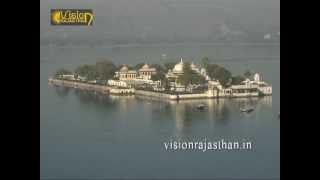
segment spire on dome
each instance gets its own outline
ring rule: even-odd
[[[182,57],[181,59],[181,63],[183,63]]]

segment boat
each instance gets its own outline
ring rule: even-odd
[[[255,109],[252,107],[247,107],[245,108],[240,108],[240,111],[243,112],[247,112],[248,113],[253,111]]]
[[[198,106],[197,104],[197,109],[202,110],[205,108],[205,104],[199,104]]]

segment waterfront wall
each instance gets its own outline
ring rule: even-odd
[[[74,81],[64,80],[54,79],[50,78],[49,81],[50,84],[55,84],[53,85],[68,87],[72,88],[81,89],[85,90],[94,91],[106,94],[109,93],[110,89],[110,87],[106,86],[91,84],[79,82]]]
[[[179,99],[196,99],[194,98],[198,99],[203,98],[208,98],[208,94],[206,93],[203,93],[199,94],[182,94],[178,95],[179,97]]]
[[[110,90],[110,94],[116,94],[120,95],[133,94],[135,93],[135,90],[133,88],[123,89],[115,88],[111,88]]]
[[[178,94],[176,95],[163,93],[159,92],[155,92],[140,90],[136,90],[135,93],[137,95],[139,95],[153,97],[164,99],[174,100],[187,99],[195,99],[204,98],[208,98],[208,97],[207,93],[193,94]]]
[[[94,91],[106,94],[128,95],[133,94],[149,97],[161,99],[174,100],[193,99],[210,98],[228,98],[249,97],[255,97],[259,96],[259,92],[243,93],[238,93],[224,94],[223,92],[217,93],[212,92],[214,91],[208,91],[203,93],[195,94],[169,94],[158,92],[149,91],[141,90],[136,90],[133,88],[120,88],[101,85],[91,84],[81,82],[66,80],[53,79],[49,79],[49,83],[60,86],[62,86],[81,89],[86,90]]]
[[[135,90],[135,94],[138,95],[153,97],[167,99],[176,100],[178,98],[177,95],[165,94],[166,93],[155,92],[149,91],[139,90]]]
[[[234,93],[233,92],[232,97],[258,97],[259,96],[259,92],[252,92],[250,93]]]

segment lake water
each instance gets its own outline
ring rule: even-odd
[[[280,45],[272,45],[238,44],[234,45],[209,44],[182,44],[178,45],[112,46],[96,47],[68,47],[64,48],[41,46],[40,75],[40,178],[75,179],[132,178],[224,178],[280,179],[280,120],[277,116],[280,111]],[[190,100],[175,102],[158,101],[142,97],[128,97],[106,96],[72,89],[58,88],[48,85],[48,78],[57,69],[63,67],[71,69],[86,63],[94,63],[106,57],[118,64],[134,64],[141,62],[159,63],[163,53],[168,57],[191,59],[196,63],[204,56],[212,57],[216,63],[226,66],[234,74],[242,74],[247,68],[255,72],[260,72],[265,80],[273,85],[273,97],[244,99],[196,100]],[[252,150],[191,151],[166,151],[163,143],[172,140],[201,140],[205,138],[209,141],[223,140],[240,141],[244,140],[252,142]],[[239,108],[245,105],[255,106],[254,112],[248,114],[239,112]],[[208,109],[200,111],[195,108],[200,103],[208,104]]]

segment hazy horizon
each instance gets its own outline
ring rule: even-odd
[[[40,2],[40,43],[54,43],[58,42],[81,43],[89,42],[106,43],[125,43],[148,42],[181,42],[186,41],[219,42],[237,41],[246,42],[270,42],[279,41],[280,37],[280,0],[108,0],[104,1],[98,0],[78,0],[60,1],[44,0]],[[94,13],[95,19],[92,27],[80,26],[50,26],[50,10],[55,8],[81,8],[92,9]],[[264,39],[265,34],[270,34],[271,38]]]

